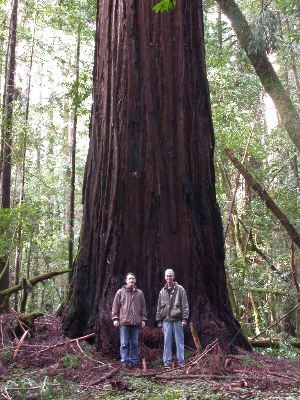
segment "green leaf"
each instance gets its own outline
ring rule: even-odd
[[[169,11],[173,10],[176,6],[176,0],[162,0],[160,1],[154,5],[153,10],[157,13]]]

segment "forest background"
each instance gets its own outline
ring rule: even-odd
[[[27,290],[15,292],[10,298],[10,306],[18,311],[51,313],[56,311],[66,298],[79,239],[82,211],[81,199],[84,167],[88,150],[96,8],[96,1],[20,1],[1,1],[0,42],[1,166],[0,254],[1,290],[22,284]],[[218,201],[222,212],[226,250],[226,265],[229,293],[234,312],[247,336],[255,336],[299,303],[299,287],[300,271],[299,250],[278,220],[237,171],[225,151],[228,147],[262,185],[296,230],[300,230],[299,200],[300,182],[298,153],[280,118],[272,101],[265,91],[238,40],[227,17],[222,14],[216,1],[204,1],[205,21],[206,61],[211,97],[216,145],[215,149],[216,187]],[[250,1],[237,1],[242,12],[250,24],[255,39],[251,44],[252,55],[265,50],[290,98],[299,113],[300,97],[299,66],[299,46],[300,6],[296,0]],[[273,334],[300,336],[300,318],[297,310],[273,329]],[[33,278],[53,272],[58,273],[66,270],[70,272],[40,282],[35,287]],[[299,137],[299,130],[293,134]]]

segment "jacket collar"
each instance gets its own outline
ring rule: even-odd
[[[128,292],[133,292],[137,291],[137,289],[135,285],[133,288],[133,289],[127,287],[127,285],[124,285],[123,288]]]
[[[174,291],[178,285],[178,284],[175,280],[173,284],[172,291],[170,292],[174,292]],[[164,288],[167,292],[168,288],[167,284],[165,284]]]

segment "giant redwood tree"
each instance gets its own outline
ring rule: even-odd
[[[248,346],[232,313],[228,298],[224,265],[224,249],[221,219],[215,193],[215,180],[213,160],[214,138],[205,65],[202,6],[200,0],[178,0],[175,12],[157,15],[152,11],[155,0],[103,0],[98,2],[93,97],[90,142],[84,181],[84,209],[80,252],[76,264],[72,295],[64,329],[67,335],[75,337],[95,330],[98,348],[110,349],[112,344],[111,306],[115,292],[121,285],[126,272],[131,271],[136,274],[139,287],[144,291],[149,313],[149,323],[153,325],[158,293],[162,285],[164,269],[169,265],[174,268],[179,282],[186,288],[191,310],[191,320],[196,326],[203,346],[217,338],[226,345]]]

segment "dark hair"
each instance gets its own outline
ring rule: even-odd
[[[127,279],[129,275],[131,275],[135,278],[136,278],[135,274],[131,272],[128,272],[125,276],[125,282],[126,280]]]

